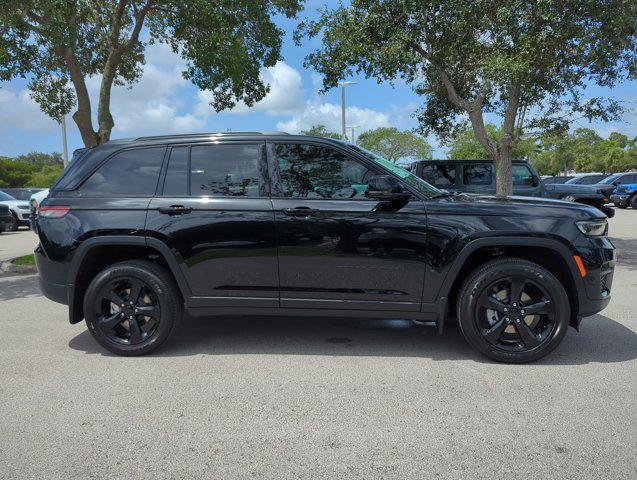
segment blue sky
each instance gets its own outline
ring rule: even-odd
[[[130,90],[123,87],[114,87],[112,109],[116,124],[111,138],[140,135],[195,131],[252,130],[284,130],[293,133],[321,122],[333,130],[340,131],[340,91],[333,90],[324,95],[318,95],[321,79],[315,72],[303,68],[304,57],[318,45],[318,38],[296,47],[292,39],[292,33],[298,20],[282,19],[279,23],[286,32],[282,54],[284,60],[261,74],[271,86],[271,92],[263,101],[250,108],[240,105],[229,112],[216,113],[207,104],[209,97],[181,77],[184,62],[167,47],[160,45],[150,46],[147,51],[147,61],[141,81]],[[0,155],[13,156],[35,150],[49,152],[62,150],[59,125],[40,112],[36,103],[29,98],[25,80],[18,79],[0,84]],[[373,79],[355,78],[359,83],[347,88],[347,110],[348,124],[358,126],[357,132],[381,126],[395,126],[400,129],[411,129],[417,125],[412,115],[421,103],[421,99],[405,84],[379,84]],[[586,120],[579,120],[573,127],[591,127],[604,136],[613,131],[619,131],[632,137],[637,135],[637,82],[626,82],[611,91],[593,86],[587,89],[586,96],[611,95],[627,102],[628,111],[621,122],[589,124]],[[70,151],[83,145],[72,118],[66,117]],[[310,17],[323,2],[309,1],[300,17]],[[98,92],[99,78],[90,78],[87,83],[94,98]],[[432,136],[435,156],[442,157],[445,152]]]

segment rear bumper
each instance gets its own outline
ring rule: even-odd
[[[0,215],[0,232],[5,231],[7,228],[12,222],[13,216],[9,213],[5,214]]]
[[[40,275],[39,279],[40,287],[44,295],[49,299],[55,302],[60,303],[66,305],[69,303],[68,296],[68,290],[67,285],[63,284],[58,284],[45,281]]]

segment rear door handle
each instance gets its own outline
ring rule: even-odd
[[[297,207],[295,208],[283,208],[282,210],[284,214],[288,216],[301,217],[307,217],[314,216],[318,215],[319,211],[318,209],[312,209],[308,207]]]
[[[161,207],[157,210],[162,214],[173,215],[179,215],[186,214],[192,212],[192,207],[186,207],[182,205],[171,205],[168,207]]]

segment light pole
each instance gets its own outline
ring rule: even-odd
[[[355,129],[361,128],[360,127],[360,125],[356,125],[352,126],[348,126],[351,130],[351,142],[352,144],[356,144],[355,137]]]
[[[342,121],[342,139],[345,140],[347,139],[346,124],[346,116],[345,109],[346,111],[345,96],[345,86],[355,84],[358,82],[352,81],[341,81],[337,84],[341,86],[341,99]]]

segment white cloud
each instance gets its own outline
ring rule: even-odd
[[[38,104],[31,98],[28,90],[24,89],[17,93],[3,86],[0,90],[0,130],[7,130],[16,129],[30,131],[50,131],[58,126],[57,122],[44,114],[40,109]]]
[[[324,124],[330,131],[341,132],[341,109],[340,105],[329,103],[306,102],[305,109],[288,121],[282,121],[277,123],[277,129],[292,133],[297,133],[318,124]],[[381,127],[391,126],[390,117],[388,114],[371,109],[355,107],[346,107],[346,121],[348,126],[357,126],[356,132],[361,132]]]
[[[180,112],[184,104],[178,95],[188,84],[181,74],[186,65],[183,59],[164,44],[148,45],[146,52],[147,63],[143,66],[143,74],[139,81],[130,88],[113,86],[111,98],[111,110],[115,123],[114,131],[126,132],[131,131],[156,131],[164,133],[200,130],[205,125],[205,120],[190,113]],[[90,93],[95,115],[99,93],[101,75],[87,79],[87,86]]]
[[[240,114],[258,112],[264,112],[269,115],[290,115],[300,112],[304,106],[304,97],[305,93],[302,88],[302,80],[300,72],[280,60],[275,66],[264,69],[260,72],[260,79],[271,87],[264,99],[249,107],[240,101],[229,113],[235,113]],[[199,102],[195,107],[195,115],[209,115],[215,113],[210,103],[213,99],[212,91],[198,91]]]

